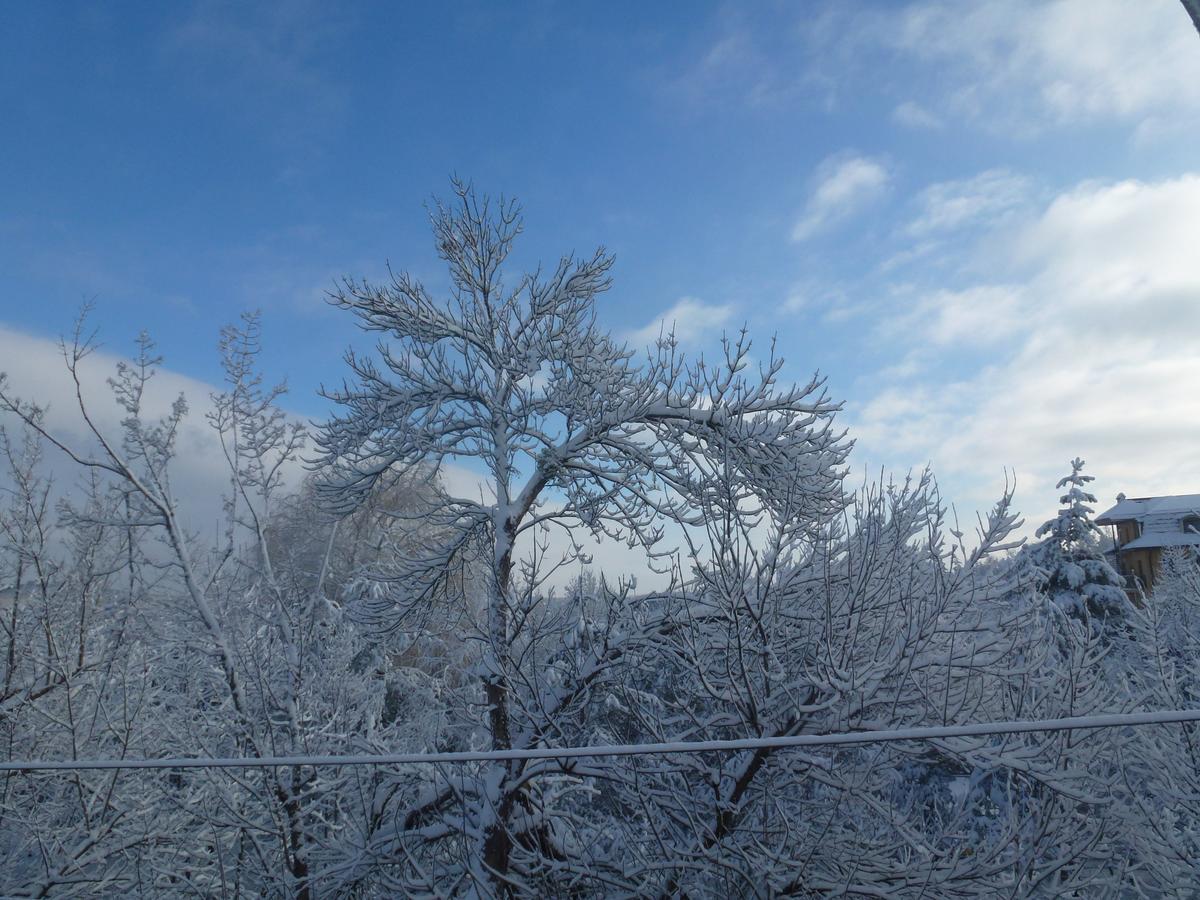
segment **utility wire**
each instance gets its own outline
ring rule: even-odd
[[[334,766],[452,764],[493,761],[678,754],[831,746],[1029,733],[1170,724],[1200,721],[1200,709],[1192,709],[942,726],[935,726],[825,734],[682,742],[460,752],[357,755],[315,755],[260,757],[49,760],[17,760],[0,762],[0,771],[22,772],[133,769],[252,768],[291,766]]]

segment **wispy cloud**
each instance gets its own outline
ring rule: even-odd
[[[740,11],[719,16],[718,33],[704,51],[693,54],[667,82],[671,93],[707,107],[736,103],[745,108],[783,103],[830,109],[865,89],[891,99],[893,121],[908,129],[935,129],[964,125],[991,131],[1030,133],[1064,125],[1118,123],[1129,127],[1138,142],[1177,132],[1179,118],[1200,119],[1200,55],[1195,48],[1196,36],[1178,0],[1145,0],[1132,8],[1126,0],[917,0],[899,5],[830,4],[804,12],[780,28],[777,15],[759,17]],[[901,72],[896,84],[879,84],[878,73],[882,64]]]
[[[720,331],[730,319],[734,311],[733,304],[706,304],[694,298],[686,297],[681,299],[664,313],[629,335],[629,341],[636,346],[652,345],[662,336],[673,332],[677,342],[691,343]]]
[[[969,178],[939,182],[924,189],[916,199],[920,212],[907,226],[906,231],[913,236],[925,236],[935,232],[945,232],[979,224],[994,226],[999,219],[1022,206],[1030,199],[1032,183],[1030,178],[1005,169],[991,169]]]
[[[757,107],[777,96],[782,87],[775,63],[762,47],[753,28],[736,16],[731,20],[721,22],[716,37],[708,44],[686,54],[664,73],[661,88],[664,96],[695,111],[711,110],[714,106],[729,107]]]
[[[1134,124],[1156,117],[1200,114],[1200,53],[1196,53],[1196,38],[1179,3],[1172,0],[1146,0],[1133,7],[1121,0],[984,0],[969,4],[940,0],[928,0],[881,14],[866,26],[876,40],[913,59],[942,69],[941,87],[923,100],[943,107],[942,112],[996,128],[1024,127],[1030,129],[1065,123],[1119,121]]]
[[[854,155],[848,156],[838,155],[826,159],[818,169],[815,182],[802,214],[793,227],[792,236],[793,241],[806,241],[854,216],[883,194],[889,184],[889,172],[880,160]]]
[[[787,293],[781,308],[787,313],[801,313],[807,316],[832,321],[846,318],[854,314],[854,305],[841,285],[816,278],[810,278],[793,283]]]
[[[980,284],[960,290],[936,289],[917,299],[910,309],[884,321],[883,331],[898,338],[918,336],[918,342],[925,342],[940,347],[980,347],[1003,341],[1022,332],[1029,324],[1024,292],[1021,285],[1001,284]]]
[[[248,7],[215,3],[197,5],[190,14],[163,32],[159,51],[166,66],[181,66],[191,79],[191,88],[200,96],[217,101],[255,127],[265,128],[293,151],[302,149],[311,153],[313,141],[330,128],[344,111],[346,98],[331,62],[336,59],[346,28],[341,16],[330,8],[303,0],[290,0],[267,7]],[[294,162],[281,169],[280,180],[294,178],[298,169]]]
[[[893,109],[892,116],[895,122],[910,128],[925,129],[939,129],[945,126],[941,118],[917,102],[909,100],[899,104]]]

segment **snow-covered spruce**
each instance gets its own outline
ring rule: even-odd
[[[1095,477],[1082,474],[1084,460],[1076,458],[1071,461],[1072,472],[1057,483],[1057,489],[1066,489],[1060,500],[1062,507],[1056,517],[1040,526],[1035,534],[1041,540],[1028,549],[1029,560],[1039,571],[1040,590],[1065,614],[1081,620],[1091,620],[1097,627],[1122,619],[1131,608],[1122,578],[1105,558],[1100,545],[1101,531],[1091,518],[1096,497],[1085,489]]]

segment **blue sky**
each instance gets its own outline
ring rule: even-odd
[[[1015,469],[1021,506],[1035,519],[1053,510],[1053,483],[1074,454],[1087,457],[1101,496],[1200,491],[1200,160],[1200,41],[1178,0],[857,2],[720,4],[207,4],[9,5],[0,26],[0,368],[35,395],[53,361],[47,341],[68,327],[81,301],[92,298],[108,350],[126,353],[140,327],[152,331],[172,371],[197,390],[217,377],[216,331],[246,308],[263,309],[269,373],[289,378],[294,411],[319,417],[318,383],[340,379],[344,347],[366,344],[346,315],[323,304],[323,292],[341,275],[381,277],[389,261],[439,287],[445,281],[431,247],[423,205],[456,172],[486,191],[518,196],[527,214],[519,264],[605,245],[617,253],[616,286],[603,300],[602,318],[616,333],[641,342],[667,320],[691,350],[710,348],[722,329],[746,325],[762,345],[774,334],[796,380],[819,368],[845,406],[860,470],[933,464],[947,495],[967,511],[987,504]]]

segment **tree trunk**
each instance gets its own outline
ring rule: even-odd
[[[507,661],[507,598],[511,575],[515,525],[506,519],[498,531],[494,583],[489,612],[489,646],[486,651],[491,655],[490,665],[484,675],[484,685],[493,750],[511,750],[511,738],[507,710],[507,686],[505,673]],[[511,772],[511,763],[495,762],[502,770],[493,798],[484,798],[484,802],[493,801],[496,805],[492,819],[483,834],[483,861],[497,897],[510,894],[506,877],[509,871],[512,845],[508,822],[513,806],[513,799],[507,785]]]

